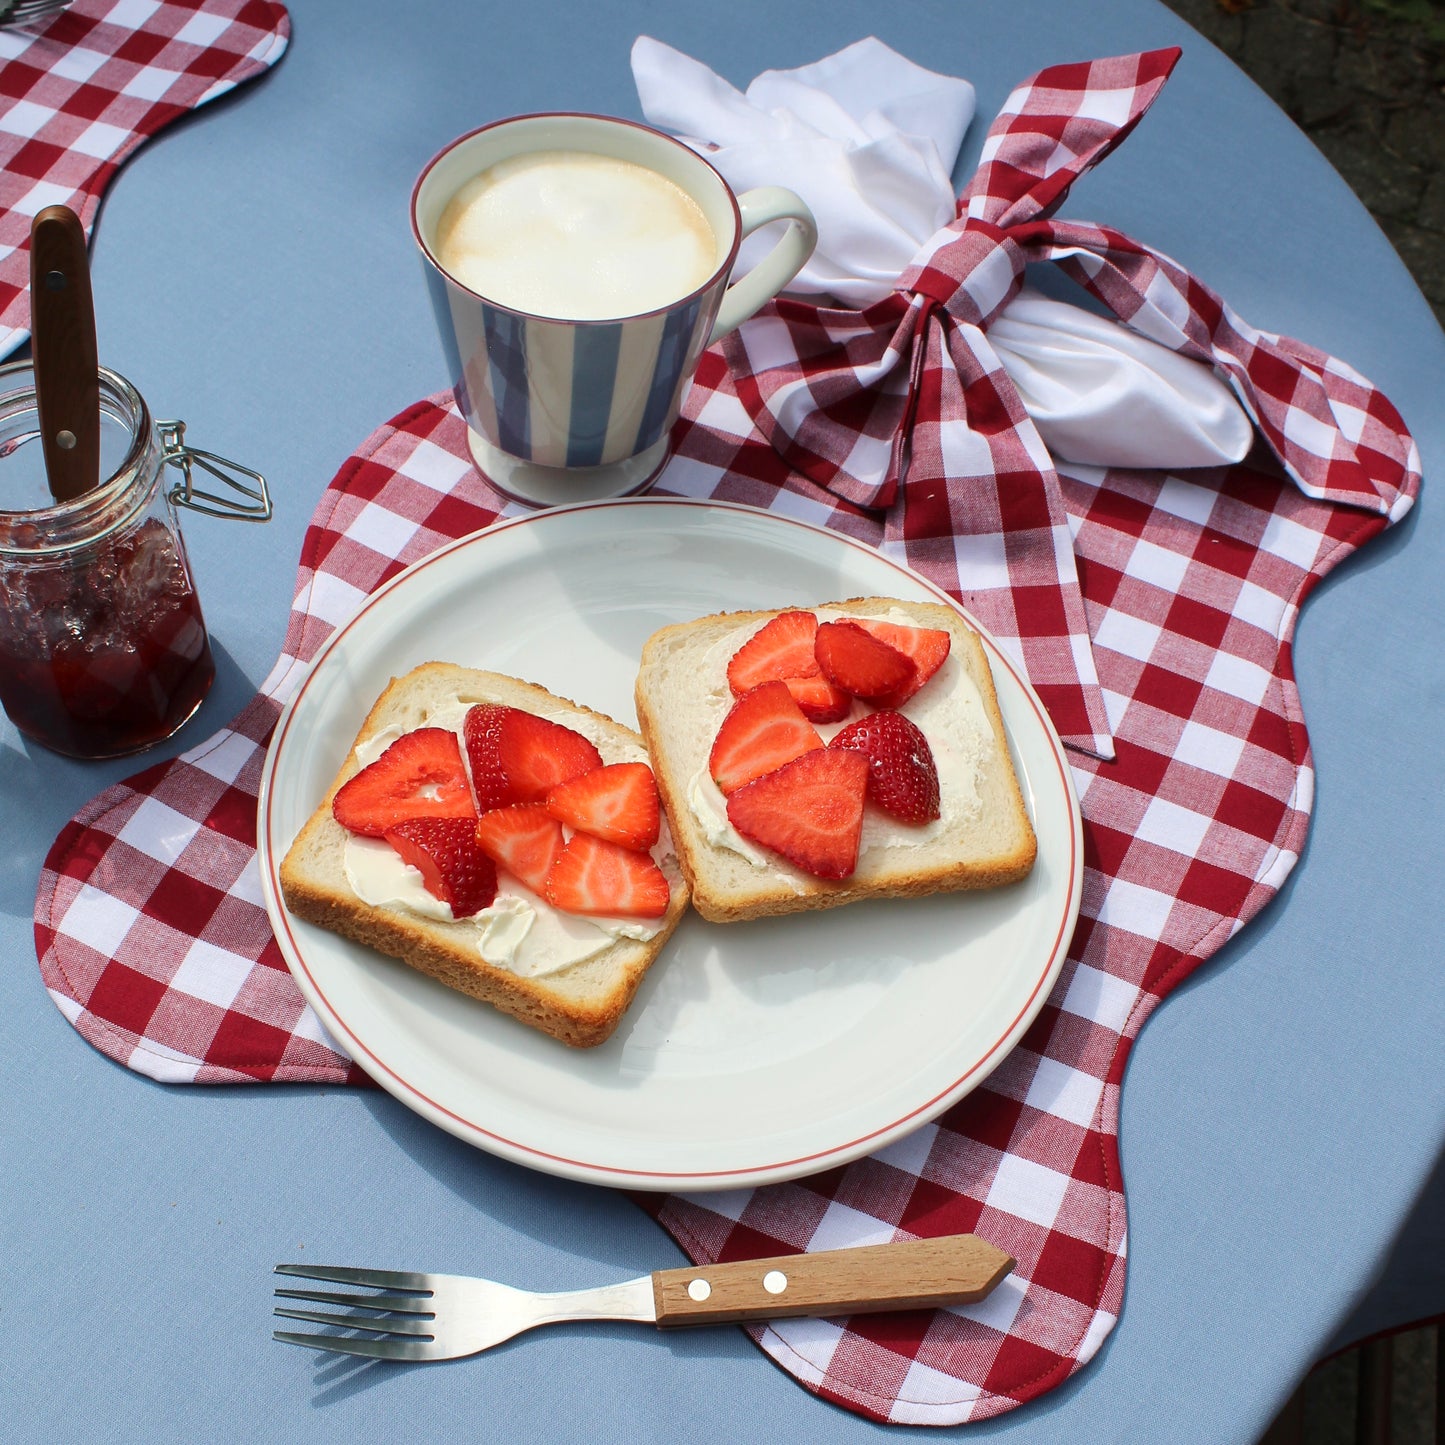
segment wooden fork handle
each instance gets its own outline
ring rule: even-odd
[[[930,1307],[976,1301],[985,1297],[1016,1263],[1002,1251],[971,1234],[660,1271],[651,1275],[658,1325],[664,1327],[797,1316],[821,1316]]]

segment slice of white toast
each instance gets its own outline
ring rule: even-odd
[[[918,725],[929,742],[939,769],[941,817],[925,825],[904,825],[867,806],[858,862],[851,876],[834,882],[812,876],[744,838],[727,823],[726,802],[707,774],[713,738],[734,701],[725,672],[733,653],[777,612],[728,612],[662,628],[645,643],[636,688],[636,710],[695,908],[707,920],[723,923],[829,907],[865,899],[912,896],[1006,885],[1029,874],[1038,848],[1015,772],[987,658],[978,636],[955,610],[943,605],[865,597],[811,608],[821,619],[861,617],[950,632],[950,654],[937,673],[898,710]],[[852,718],[874,710],[855,700]],[[825,739],[844,723],[818,729]]]
[[[613,1033],[645,976],[688,907],[688,890],[669,852],[668,833],[652,852],[670,882],[670,899],[666,915],[645,925],[656,930],[647,938],[617,937],[601,951],[558,970],[527,975],[483,958],[477,924],[423,916],[404,907],[365,902],[347,876],[348,832],[332,817],[332,798],[382,741],[423,726],[459,726],[467,705],[499,702],[561,723],[585,735],[599,750],[604,763],[647,761],[640,736],[611,719],[526,682],[498,674],[432,661],[392,681],[369,712],[332,785],[289,849],[280,867],[281,889],[288,909],[298,917],[385,953],[570,1045],[589,1048],[604,1041]]]

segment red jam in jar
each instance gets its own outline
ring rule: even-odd
[[[166,456],[145,402],[124,378],[101,368],[102,449],[99,485],[70,502],[56,503],[46,490],[31,369],[27,362],[0,367],[0,704],[20,732],[51,750],[79,758],[108,758],[142,750],[171,736],[198,708],[214,679],[214,660],[172,502],[162,487]]]

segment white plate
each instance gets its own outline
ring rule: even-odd
[[[573,1051],[389,959],[289,916],[281,903],[277,869],[286,849],[329,785],[365,714],[390,677],[433,658],[519,675],[635,725],[632,690],[641,644],[659,626],[718,611],[808,605],[860,595],[949,601],[919,575],[840,535],[755,508],[645,497],[524,516],[450,545],[396,576],[327,642],[277,726],[261,780],[258,849],[265,903],[290,970],[328,1029],[375,1080],[426,1119],[491,1153],[564,1177],[637,1189],[709,1190],[784,1180],[850,1161],[901,1138],[975,1088],[1012,1048],[1046,1000],[1075,927],[1082,877],[1081,820],[1063,749],[1038,699],[985,634],[999,699],[1039,841],[1038,862],[1027,880],[1003,890],[874,903],[724,927],[686,916],[612,1039],[594,1050]]]

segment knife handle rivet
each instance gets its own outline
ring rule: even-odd
[[[762,1282],[765,1290],[771,1294],[776,1295],[780,1294],[786,1290],[788,1283],[787,1276],[780,1270],[770,1270],[764,1277]]]
[[[45,285],[47,290],[58,291],[65,289],[67,283],[65,273],[59,270],[51,270],[45,274]]]
[[[695,1278],[688,1283],[687,1292],[692,1300],[700,1303],[706,1301],[711,1295],[711,1287],[707,1280],[702,1278]]]
[[[63,450],[72,450],[77,444],[76,434],[67,429],[62,429],[56,435],[56,443]]]

